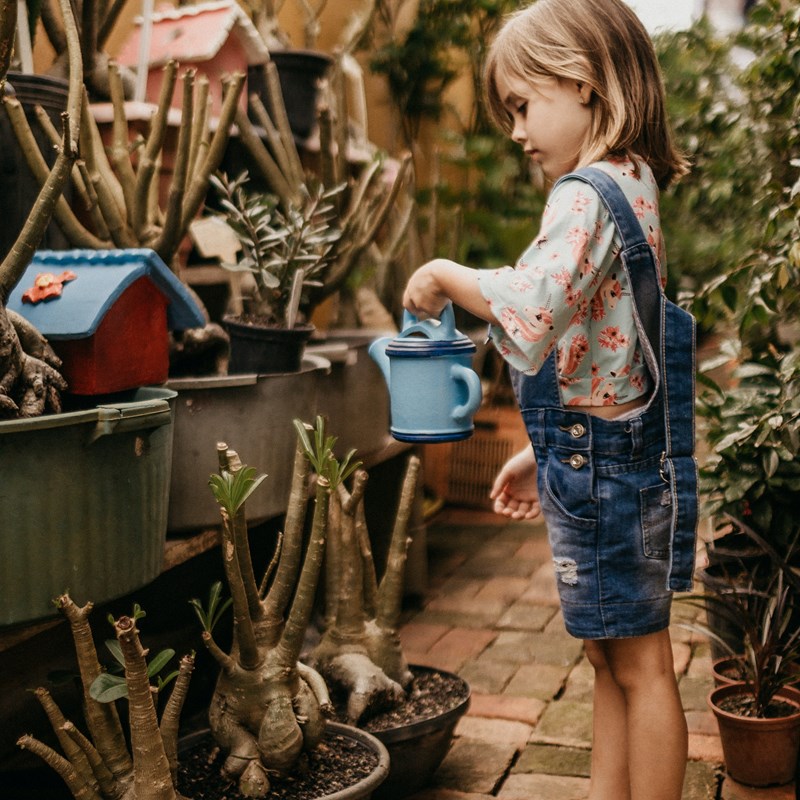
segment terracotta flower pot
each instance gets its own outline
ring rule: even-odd
[[[712,664],[712,673],[714,680],[715,687],[726,685],[739,682],[739,678],[738,667],[741,663],[742,657],[723,657],[714,660]]]
[[[721,702],[744,691],[744,683],[732,683],[713,689],[708,697],[708,703],[717,718],[727,773],[738,782],[746,785],[759,787],[788,784],[793,780],[800,746],[800,690],[786,687],[778,692],[777,699],[793,706],[794,710],[789,716],[773,718],[757,718],[740,716],[727,711],[720,707]]]

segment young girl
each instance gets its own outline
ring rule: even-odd
[[[672,143],[660,74],[650,39],[634,12],[621,0],[541,0],[510,17],[491,46],[486,69],[486,95],[493,117],[554,182],[538,235],[514,267],[480,272],[444,259],[435,259],[414,272],[404,294],[404,306],[418,316],[437,316],[449,300],[491,323],[493,342],[510,365],[515,392],[533,446],[516,455],[501,469],[492,492],[495,510],[514,519],[532,519],[542,512],[547,524],[565,624],[571,634],[582,639],[595,675],[591,800],[677,800],[681,795],[687,751],[687,731],[676,681],[668,629],[672,591],[691,589],[696,519],[696,471],[694,459],[694,327],[691,317],[668,301],[663,294],[664,249],[659,218],[659,190],[684,173],[687,165]]]

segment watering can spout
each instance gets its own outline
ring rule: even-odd
[[[389,357],[386,352],[387,345],[392,341],[391,337],[386,336],[372,342],[368,349],[369,354],[379,367],[387,384],[390,385],[390,362]]]

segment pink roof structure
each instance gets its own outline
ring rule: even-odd
[[[262,64],[269,60],[269,51],[252,22],[235,0],[217,0],[219,1],[178,7],[162,6],[153,14],[146,86],[144,99],[152,103],[157,102],[164,76],[163,67],[169,60],[174,60],[182,67],[195,69],[209,79],[209,91],[213,116],[219,116],[222,103],[222,87],[225,76],[237,72],[246,74],[250,66]],[[138,65],[140,42],[142,34],[142,17],[137,17],[137,25],[117,56],[117,60],[122,64],[134,68]],[[174,92],[171,105],[178,110],[181,106],[181,92]],[[242,93],[239,104],[246,109],[246,92]]]
[[[215,58],[231,36],[235,37],[244,51],[248,65],[265,63],[269,57],[267,48],[252,22],[237,3],[232,0],[219,1],[178,7],[162,6],[154,13],[149,64],[151,68],[162,66],[172,58],[182,64],[210,61]],[[120,63],[133,67],[137,65],[142,20],[140,16],[136,20],[137,27],[123,46],[117,57]]]

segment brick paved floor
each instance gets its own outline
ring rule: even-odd
[[[591,738],[591,670],[583,655],[581,643],[568,636],[562,623],[545,530],[541,523],[509,522],[488,512],[446,507],[428,526],[429,588],[418,609],[406,613],[401,635],[409,662],[454,671],[469,681],[473,693],[470,710],[457,726],[455,739],[430,788],[414,796],[414,800],[475,800],[492,796],[501,800],[584,800],[587,796]],[[708,644],[678,624],[696,612],[679,604],[674,608],[672,633],[675,662],[689,730],[689,758],[683,800],[795,800],[794,786],[758,790],[741,786],[724,776],[717,725],[704,700],[712,685]]]

